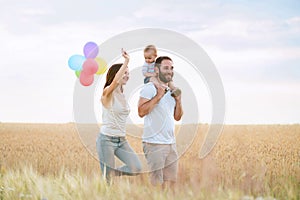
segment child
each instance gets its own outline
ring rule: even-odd
[[[157,78],[157,74],[156,74],[154,69],[155,65],[155,60],[157,56],[157,50],[155,46],[153,45],[147,45],[144,50],[144,54],[145,62],[142,68],[143,75],[145,76],[144,81],[145,84],[149,82],[149,81],[152,82],[157,88],[159,85],[159,83]],[[178,96],[181,94],[181,90],[180,89],[175,87],[173,81],[170,81],[168,85],[169,87],[166,91],[170,89],[169,88],[171,89],[171,95],[174,97]]]

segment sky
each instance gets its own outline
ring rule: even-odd
[[[226,109],[225,124],[287,124],[300,123],[300,2],[296,0],[267,0],[263,1],[259,0],[248,1],[244,0],[192,0],[140,1],[136,0],[120,1],[88,0],[84,1],[34,0],[14,0],[6,1],[0,0],[0,54],[1,58],[0,71],[0,122],[58,123],[73,122],[73,98],[74,86],[77,79],[73,72],[67,65],[68,58],[74,54],[83,54],[82,49],[85,43],[89,41],[94,41],[99,44],[120,33],[142,28],[159,28],[175,31],[188,37],[201,46],[215,64],[223,83],[226,100]],[[209,116],[204,116],[200,121],[204,123],[209,123]],[[130,104],[134,111],[136,101]],[[194,86],[203,84],[200,79]],[[209,101],[204,101],[209,109]]]

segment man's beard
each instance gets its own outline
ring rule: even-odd
[[[160,68],[159,70],[159,77],[160,81],[161,81],[165,83],[167,83],[171,81],[173,79],[169,80],[161,73]],[[173,77],[173,75],[170,76]]]

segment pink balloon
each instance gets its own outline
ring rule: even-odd
[[[98,70],[98,63],[93,59],[92,58],[88,58],[83,64],[82,68],[82,72],[83,70],[85,74],[91,75],[95,74]]]
[[[83,70],[80,75],[80,79],[79,77],[80,83],[84,86],[88,86],[92,84],[94,80],[94,75],[86,74]]]

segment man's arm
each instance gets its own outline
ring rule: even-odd
[[[163,87],[159,87],[158,89],[157,87],[157,93],[152,99],[148,99],[141,97],[140,98],[138,104],[138,113],[140,117],[144,117],[145,115],[149,114],[158,103],[165,93],[165,89]]]
[[[181,95],[180,95],[176,97],[175,96],[176,105],[175,103],[174,115],[174,119],[177,121],[179,121],[181,118],[183,114],[183,111],[181,101]]]

